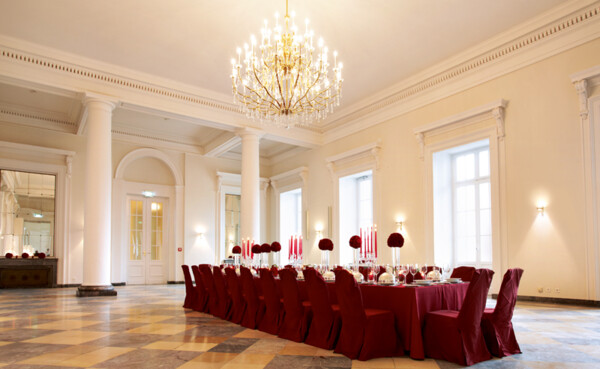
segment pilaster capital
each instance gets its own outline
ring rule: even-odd
[[[89,109],[91,107],[96,107],[101,108],[110,112],[112,112],[118,104],[119,100],[111,96],[108,96],[90,92],[85,92],[81,102],[84,104],[85,109]]]
[[[235,130],[235,134],[243,139],[247,137],[257,137],[259,140],[265,133],[266,132],[257,129],[246,127],[242,127],[244,128],[239,128]]]

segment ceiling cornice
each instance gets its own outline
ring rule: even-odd
[[[373,96],[334,114],[323,124],[324,142],[329,143],[372,126],[490,80],[582,44],[600,36],[600,1],[583,0],[569,3],[495,37],[454,57],[432,67]]]

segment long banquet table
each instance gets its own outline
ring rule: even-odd
[[[405,286],[388,286],[369,284],[359,284],[365,307],[392,311],[395,317],[396,328],[399,342],[397,356],[403,356],[408,351],[411,358],[423,360],[425,356],[422,332],[425,316],[429,311],[444,310],[460,310],[469,284],[464,282],[456,284],[440,284],[428,286],[409,287]],[[334,282],[327,282],[331,303],[337,303],[337,299]],[[301,298],[307,300],[306,286],[303,280],[298,280]],[[260,279],[256,277],[257,286],[261,291]]]

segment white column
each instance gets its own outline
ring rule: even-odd
[[[257,243],[261,243],[260,236],[260,187],[259,164],[259,134],[254,131],[245,129],[238,132],[242,139],[242,157],[241,190],[241,237],[245,239],[249,238]]]
[[[86,149],[84,221],[83,276],[83,283],[77,292],[77,296],[117,295],[111,284],[111,188],[112,184],[111,137],[111,130],[112,114],[115,104],[107,99],[92,97],[86,97],[84,103],[87,110],[86,129]]]

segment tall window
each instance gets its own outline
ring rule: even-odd
[[[347,245],[351,236],[359,234],[360,228],[365,228],[373,225],[373,180],[372,171],[367,171],[340,178],[339,181],[339,214],[340,236],[340,263],[345,264],[351,263],[353,258],[352,251]]]
[[[433,157],[434,213],[434,246],[436,263],[450,263],[456,266],[461,265],[470,265],[478,267],[492,267],[492,232],[489,140],[482,140],[435,153]]]
[[[492,263],[491,204],[489,148],[486,146],[455,154],[452,159],[453,166],[454,224],[455,261],[458,266],[466,264],[480,266]]]
[[[280,241],[282,245],[282,249],[280,253],[280,264],[287,264],[289,259],[288,250],[288,242],[293,235],[302,235],[302,190],[299,188],[289,191],[280,193],[280,207],[279,211],[280,221]]]

